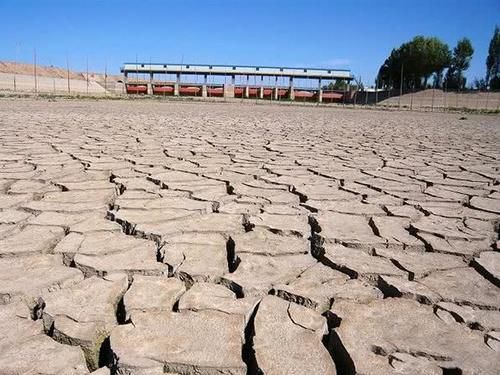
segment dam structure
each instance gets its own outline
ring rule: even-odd
[[[269,66],[183,64],[142,63],[124,63],[121,69],[127,94],[174,96],[213,97],[234,98],[250,98],[274,100],[296,100],[321,102],[336,102],[344,100],[351,94],[350,83],[353,78],[350,70],[327,68],[308,68]],[[346,81],[345,90],[327,90],[328,84],[338,80]]]

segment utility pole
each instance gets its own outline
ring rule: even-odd
[[[36,60],[36,48],[34,48],[34,83],[35,95],[37,92],[37,77]]]

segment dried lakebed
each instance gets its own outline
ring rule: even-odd
[[[497,374],[500,367],[500,267],[499,236],[500,208],[500,127],[498,117],[472,116],[462,120],[459,115],[230,104],[8,100],[0,101],[0,374],[89,374],[155,375],[164,374]]]

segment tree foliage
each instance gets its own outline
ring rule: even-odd
[[[362,89],[362,83],[355,78],[355,83],[349,83],[345,80],[341,79],[337,79],[333,82],[328,83],[328,85],[324,85],[323,84],[322,89],[326,91],[342,91],[347,90],[356,91]]]
[[[492,90],[500,90],[500,29],[496,25],[494,33],[489,45],[488,58],[487,56],[486,65],[487,70],[486,73],[486,80]]]
[[[347,85],[347,84],[345,80],[338,79],[334,81],[336,82],[330,82],[327,87],[328,90],[342,90],[346,89]]]
[[[447,88],[456,89],[462,89],[465,87],[466,81],[465,77],[463,76],[463,72],[469,68],[472,57],[474,50],[472,44],[468,38],[463,38],[457,42],[457,46],[453,49],[453,56],[451,60],[451,64],[448,70],[446,75],[445,84]]]
[[[486,80],[482,78],[478,79],[479,78],[475,78],[473,82],[473,88],[480,91],[483,91],[487,90],[488,85]]]
[[[404,89],[412,87],[418,88],[425,87],[430,76],[436,75],[436,84],[439,85],[444,69],[449,66],[451,59],[451,53],[447,44],[435,37],[416,36],[411,41],[404,43],[397,49],[393,49],[391,53],[379,70],[379,87],[399,87],[401,82],[401,72],[403,69],[403,85]]]

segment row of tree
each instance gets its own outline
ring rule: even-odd
[[[490,89],[495,90],[500,90],[500,31],[497,25],[495,29],[494,34],[490,42],[489,47],[488,56],[486,62],[487,71],[485,80],[486,85],[490,87]]]
[[[433,87],[444,87],[450,89],[463,89],[467,83],[463,73],[469,68],[474,51],[471,41],[467,38],[461,39],[451,51],[447,44],[435,37],[417,36],[410,41],[402,44],[399,48],[392,50],[390,55],[379,69],[377,84],[379,88],[397,88],[401,87],[405,90],[426,88],[431,77],[433,78]],[[486,63],[487,71],[485,80],[476,80],[476,86],[490,87],[492,89],[500,89],[500,32],[497,26],[489,47],[489,53]]]

